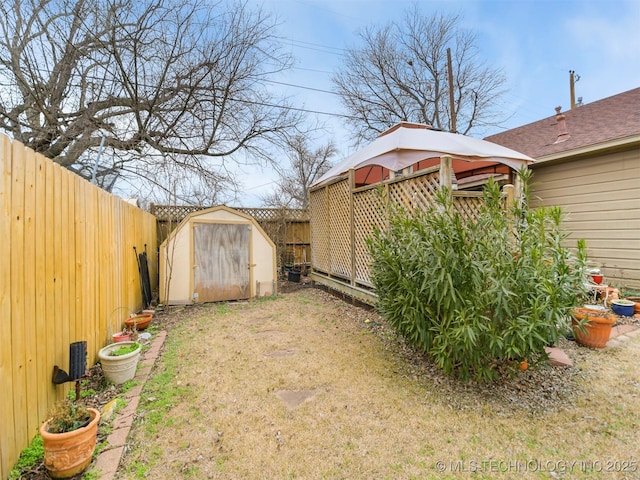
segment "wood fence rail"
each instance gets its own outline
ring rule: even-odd
[[[148,246],[150,275],[153,289],[157,278],[156,222],[154,216],[92,185],[66,169],[5,136],[0,134],[0,241],[2,249],[0,264],[0,384],[4,390],[0,398],[0,477],[7,478],[21,451],[29,444],[54,403],[65,397],[72,383],[54,386],[52,378],[54,364],[69,372],[69,344],[76,341],[87,341],[87,367],[96,363],[98,350],[111,341],[111,335],[121,329],[124,318],[142,307],[142,296],[135,247],[141,252]]]

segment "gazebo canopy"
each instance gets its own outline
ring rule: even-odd
[[[418,164],[418,171],[438,164],[442,155],[452,156],[453,171],[457,174],[465,171],[502,164],[516,171],[534,161],[531,157],[511,149],[493,143],[467,136],[435,130],[427,125],[401,122],[380,135],[377,139],[332,168],[312,185],[312,189],[329,183],[335,178],[343,176],[351,169],[355,169],[357,178],[365,178],[367,183],[372,183],[372,179],[381,180],[381,172],[385,169],[394,172]]]

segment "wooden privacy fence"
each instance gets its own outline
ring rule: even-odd
[[[313,280],[370,304],[376,303],[370,276],[370,265],[372,261],[366,242],[373,234],[376,228],[385,229],[388,223],[386,202],[399,205],[410,211],[424,209],[433,202],[436,191],[443,186],[451,186],[450,182],[441,182],[441,179],[450,179],[450,171],[445,175],[441,174],[441,166],[436,166],[416,173],[395,178],[373,185],[355,188],[353,169],[349,176],[310,192],[310,207],[312,252],[311,263]],[[455,208],[466,218],[474,218],[483,204],[482,192],[472,191],[452,191]],[[503,196],[506,202],[512,202],[515,187],[506,184],[503,188]]]
[[[311,259],[311,249],[309,211],[305,209],[279,208],[258,208],[234,207],[234,210],[250,215],[254,218],[269,237],[276,244],[278,265],[281,266],[287,263],[304,264],[309,263]],[[158,238],[160,243],[166,239],[170,232],[177,227],[182,220],[189,214],[209,207],[194,206],[160,205],[151,204],[150,212],[157,217],[158,227]]]
[[[4,391],[0,398],[0,470],[2,478],[6,479],[21,450],[27,446],[55,402],[64,397],[72,384],[53,385],[52,378],[54,364],[69,372],[69,344],[76,341],[87,341],[87,367],[97,361],[97,351],[111,340],[111,334],[121,329],[124,318],[142,307],[141,286],[134,246],[141,252],[148,245],[150,275],[154,289],[157,276],[156,225],[154,216],[94,186],[64,168],[5,136],[0,134],[0,243],[2,247],[0,266],[0,383]]]

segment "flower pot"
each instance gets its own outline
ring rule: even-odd
[[[152,314],[141,314],[125,319],[125,324],[127,327],[134,328],[139,331],[144,330],[148,327],[152,319]]]
[[[127,341],[110,344],[103,348],[97,353],[100,360],[105,377],[109,380],[116,384],[121,384],[129,380],[134,378],[141,351],[140,346],[133,352],[118,356],[112,356],[112,352],[124,346],[136,344],[137,342]]]
[[[70,478],[83,471],[91,462],[96,443],[98,424],[101,416],[97,409],[89,408],[91,419],[88,425],[72,431],[63,433],[50,433],[47,429],[48,421],[40,427],[40,434],[43,438],[44,452],[44,464],[52,478]]]
[[[622,316],[633,316],[634,312],[635,302],[628,300],[614,300],[610,303],[612,303],[612,308],[615,313]]]
[[[632,301],[636,304],[634,306],[634,311],[636,314],[640,314],[640,296],[630,296],[626,297],[626,300]]]
[[[129,341],[131,340],[131,335],[122,332],[118,332],[112,335],[114,342],[118,342]]]
[[[300,278],[301,272],[300,270],[292,270],[288,272],[288,281],[295,282],[300,282]]]
[[[573,311],[572,323],[574,335],[577,343],[594,348],[604,348],[610,337],[612,326],[617,319],[615,315],[604,311],[597,310],[593,310],[586,308],[578,308]],[[585,319],[589,320],[581,326],[577,322]]]

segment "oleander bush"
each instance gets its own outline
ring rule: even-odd
[[[576,293],[582,292],[586,257],[584,240],[579,240],[573,251],[566,247],[567,234],[562,231],[562,213],[559,207],[528,208],[530,172],[522,170],[519,174],[523,182],[523,200],[505,209],[499,186],[491,181],[483,191],[484,205],[476,219],[470,220],[458,212],[447,189],[438,192],[433,205],[425,211],[410,213],[398,207],[389,207],[389,224],[386,230],[377,230],[368,242],[372,258],[372,279],[378,296],[377,309],[408,340],[431,355],[444,371],[466,380],[471,378],[481,381],[496,380],[503,366],[545,357],[544,347],[553,344],[568,326],[568,313],[578,300]]]

